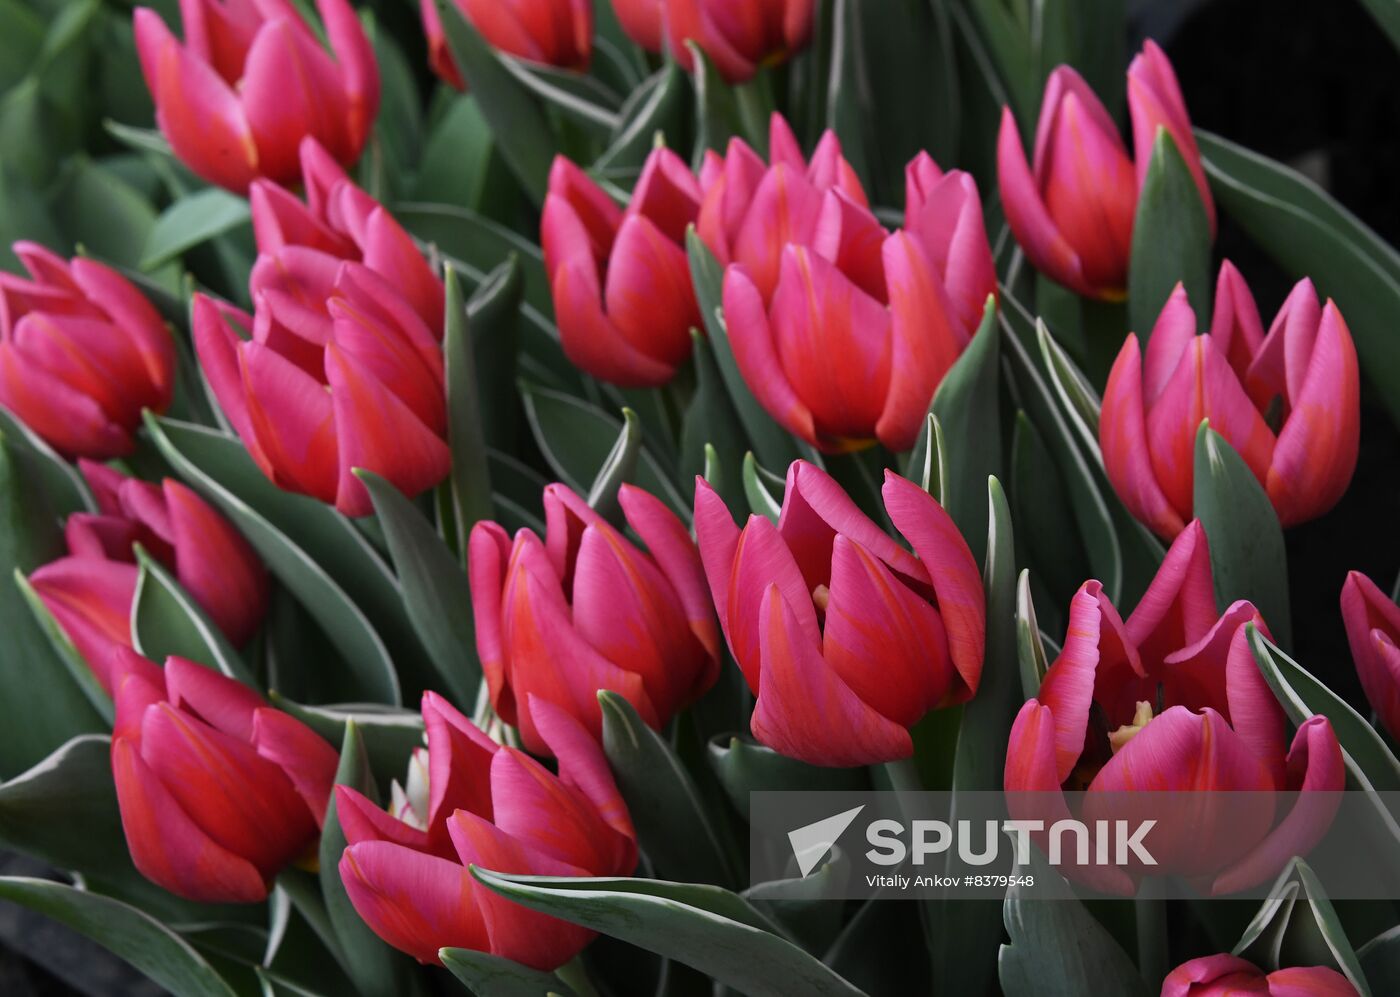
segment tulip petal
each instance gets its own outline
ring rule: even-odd
[[[330,502],[335,501],[338,470],[337,430],[331,398],[324,386],[273,350],[251,341],[239,345],[238,356],[244,386],[249,427],[273,474],[273,480],[281,486]]]
[[[1142,393],[1146,406],[1150,408],[1159,398],[1198,332],[1196,314],[1190,303],[1183,284],[1178,281],[1153,326],[1143,354]],[[1215,340],[1217,346],[1224,351],[1224,343]]]
[[[1395,650],[1395,641],[1400,638],[1400,608],[1364,574],[1352,570],[1345,583],[1341,595],[1341,610],[1356,671],[1368,701],[1391,734],[1400,729],[1400,653]]]
[[[314,817],[318,827],[322,826],[339,762],[339,755],[326,741],[301,722],[281,711],[263,707],[255,713],[252,743],[259,756],[277,765],[287,777]]]
[[[341,257],[350,257],[355,251],[353,244],[331,229],[302,202],[281,186],[269,180],[257,180],[250,186],[249,199],[256,245],[260,253],[274,253],[287,246],[303,246]]]
[[[907,207],[906,227],[912,232],[939,273],[953,309],[954,325],[960,344],[965,345],[970,334],[980,323],[988,296],[997,294],[997,279],[976,182],[968,173],[954,170],[924,186],[916,201],[912,200]],[[934,162],[922,152],[929,165]],[[909,169],[916,169],[917,158]]]
[[[480,522],[473,527],[468,544],[469,577],[478,654],[493,708],[508,723],[516,723],[516,704],[506,679],[506,662],[501,633],[501,595],[505,582],[506,565],[511,555],[511,542],[504,529],[494,522]]]
[[[752,690],[759,691],[762,656],[762,632],[767,624],[760,608],[767,588],[774,585],[778,588],[804,639],[815,648],[820,646],[820,631],[810,589],[804,581],[792,552],[777,529],[766,517],[754,515],[750,517],[738,539],[729,575],[727,600],[720,613],[728,619],[728,635],[732,652]]]
[[[770,299],[777,285],[784,248],[789,245],[809,246],[814,235],[823,200],[821,190],[799,172],[785,164],[779,163],[767,171],[755,190],[741,226],[733,241],[733,262],[743,264],[749,277],[765,302]]]
[[[1157,481],[1148,450],[1146,420],[1142,394],[1142,355],[1136,335],[1130,334],[1111,369],[1102,400],[1099,439],[1105,470],[1117,494],[1134,516],[1163,538],[1174,538],[1184,527],[1183,517],[1168,500]]]
[[[1231,606],[1221,618],[1233,617],[1234,626],[1225,655],[1224,676],[1229,722],[1238,735],[1270,768],[1278,784],[1283,786],[1285,746],[1287,731],[1286,719],[1276,697],[1268,686],[1258,668],[1243,623],[1252,622],[1268,637],[1267,627],[1246,601]],[[1239,607],[1248,607],[1248,614]]]
[[[1158,129],[1163,128],[1171,136],[1197,187],[1213,234],[1216,226],[1215,208],[1183,97],[1174,71],[1167,57],[1155,42],[1148,38],[1141,53],[1134,57],[1128,69],[1128,101],[1132,125],[1137,181],[1140,188],[1146,178]]]
[[[734,645],[730,632],[728,615],[729,593],[734,562],[741,533],[723,500],[702,477],[696,476],[693,520],[695,524],[696,542],[713,606],[716,610],[722,632],[728,645],[733,649]]]
[[[574,717],[547,701],[542,700],[530,703],[530,710],[542,739],[558,761],[559,778],[589,800],[597,814],[612,828],[635,845],[635,834],[628,809],[617,787],[605,756],[598,744]],[[633,871],[636,861],[635,847],[623,846],[616,865],[595,870],[600,874],[628,875]]]
[[[997,156],[999,188],[1007,220],[1017,240],[1036,269],[1081,295],[1094,296],[1096,291],[1086,277],[1078,254],[1057,227],[1041,197],[1039,189],[1028,165],[1016,121],[1009,108],[1004,106],[999,132]]]
[[[646,216],[629,215],[620,226],[608,264],[605,293],[607,317],[628,344],[639,353],[673,371],[688,359],[692,348],[690,329],[700,327],[702,323],[691,280],[686,255],[679,244],[668,239]]]
[[[1223,260],[1216,286],[1215,304],[1210,331],[1218,349],[1225,355],[1243,383],[1248,384],[1246,379],[1250,365],[1261,349],[1264,341],[1263,327],[1254,297],[1237,268],[1228,260]]]
[[[423,694],[422,711],[427,734],[429,769],[429,802],[427,818],[430,826],[430,835],[435,841],[442,830],[441,823],[454,811],[461,809],[492,819],[493,804],[488,775],[490,760],[500,747],[436,692],[427,691]]]
[[[250,640],[266,612],[270,587],[267,573],[256,553],[231,524],[186,486],[170,478],[163,483],[164,501],[170,517],[177,575],[181,583],[209,613],[211,617],[236,646],[241,646]]]
[[[1204,527],[1194,519],[1174,540],[1148,588],[1124,624],[1128,640],[1137,647],[1146,660],[1161,660],[1171,653],[1198,641],[1211,630],[1218,618],[1208,542]]]
[[[762,297],[745,267],[737,265],[726,269],[723,284],[723,309],[725,325],[735,360],[747,386],[767,412],[788,431],[814,445],[817,440],[813,414],[789,381],[781,363]]]
[[[369,215],[361,243],[364,265],[387,280],[409,303],[439,341],[443,334],[444,287],[408,234],[385,208],[376,205]]]
[[[1253,964],[1236,956],[1222,953],[1193,959],[1177,967],[1163,981],[1161,997],[1192,997],[1196,994],[1218,992],[1244,994],[1257,992],[1263,997],[1267,997],[1270,991],[1264,976]]]
[[[666,383],[674,375],[674,368],[636,348],[604,313],[598,272],[590,261],[570,259],[562,263],[555,272],[552,281],[553,296],[563,348],[570,361],[595,377],[623,387],[653,387]]]
[[[173,338],[161,316],[141,292],[113,269],[93,259],[78,257],[73,260],[70,268],[73,281],[89,300],[98,304],[136,349],[144,362],[147,380],[153,387],[157,400],[156,409],[163,411],[172,395],[175,365],[175,347]]]
[[[653,150],[648,156],[633,190],[626,214],[643,216],[651,222],[663,238],[678,246],[684,245],[687,228],[697,219],[701,194],[697,180],[683,160],[668,148],[662,146]]]
[[[139,570],[132,564],[88,558],[67,557],[54,561],[35,570],[29,577],[30,584],[106,690],[111,693],[108,662],[114,648],[131,646],[130,616]]]
[[[442,835],[442,848],[433,848],[427,833],[399,819],[348,785],[338,784],[333,787],[337,819],[349,845],[355,845],[368,841],[380,841],[392,843],[417,852],[427,852],[449,859],[455,857],[446,834]]]
[[[97,401],[69,386],[56,377],[19,357],[11,342],[0,342],[0,405],[10,410],[60,453],[69,456],[81,455],[102,459],[128,454],[134,445],[131,436],[121,427],[110,420]]]
[[[178,709],[196,716],[210,726],[228,736],[248,744],[253,741],[255,713],[267,706],[266,701],[253,689],[210,668],[173,654],[166,662],[164,672],[168,700]]]
[[[347,159],[356,158],[367,140],[376,118],[380,101],[380,79],[374,51],[354,9],[346,0],[317,0],[317,7],[337,63],[338,77],[348,103],[348,111],[345,124],[349,146]]]

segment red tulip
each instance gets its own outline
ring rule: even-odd
[[[528,705],[545,748],[559,759],[557,776],[521,751],[496,744],[438,695],[428,691],[422,701],[429,746],[414,753],[405,787],[395,783],[388,813],[351,787],[336,786],[336,814],[349,844],[338,867],[349,898],[361,917],[381,939],[425,963],[441,964],[438,953],[442,947],[463,947],[493,954],[548,971],[570,960],[594,936],[587,930],[523,908],[475,883],[468,864],[499,872],[559,876],[614,876],[631,874],[638,858],[631,821],[600,748],[576,720],[547,701],[534,700]]]
[[[1364,574],[1353,570],[1348,575],[1341,594],[1341,609],[1356,670],[1369,703],[1392,736],[1400,736],[1400,648],[1400,608]]]
[[[1065,645],[1043,680],[1038,697],[1023,706],[1010,734],[1004,784],[1009,794],[1027,793],[1069,817],[1059,790],[1088,790],[1083,808],[1089,820],[1117,815],[1125,794],[1147,793],[1141,806],[1151,808],[1151,792],[1187,793],[1214,789],[1249,795],[1193,806],[1186,823],[1155,810],[1163,826],[1155,830],[1151,851],[1163,872],[1189,876],[1203,891],[1231,893],[1273,877],[1288,859],[1313,847],[1329,827],[1344,780],[1341,751],[1328,720],[1320,714],[1304,722],[1288,745],[1285,716],[1254,664],[1244,627],[1251,622],[1268,634],[1253,605],[1241,600],[1217,615],[1205,531],[1194,521],[1178,536],[1138,606],[1124,623],[1097,581],[1087,581],[1073,598]],[[1094,870],[1101,888],[1131,893],[1133,870],[1106,867]],[[1274,793],[1305,791],[1288,813],[1275,813]]]
[[[771,299],[763,290],[763,275],[738,262],[726,270],[723,291],[724,318],[735,359],[747,384],[769,413],[787,430],[828,452],[864,448],[876,439],[893,451],[907,450],[914,444],[937,386],[970,339],[996,281],[975,184],[964,172],[944,175],[926,155],[910,165],[909,229],[888,233],[865,206],[836,188],[811,196],[821,204],[813,218],[810,240],[785,243]]]
[[[1330,967],[1318,966],[1285,968],[1266,974],[1251,963],[1236,956],[1224,953],[1194,959],[1177,967],[1163,981],[1160,997],[1227,997],[1250,994],[1260,997],[1356,997],[1358,992],[1343,975]]]
[[[111,675],[113,657],[119,650],[131,648],[131,612],[139,572],[134,564],[69,555],[44,565],[29,575],[29,583],[104,689],[110,694],[114,692]]]
[[[690,41],[698,45],[721,76],[731,83],[740,83],[753,77],[761,67],[779,64],[807,45],[811,35],[816,7],[816,0],[769,0],[757,3],[746,0],[662,0],[666,32],[674,58],[687,71],[694,71],[694,59],[685,42]]]
[[[1052,71],[1042,100],[1032,165],[1028,165],[1016,122],[1009,108],[1003,109],[998,148],[999,182],[1008,223],[1030,261],[1039,271],[1083,296],[1113,300],[1124,298],[1138,195],[1150,164],[1151,153],[1159,128],[1171,136],[1195,180],[1213,231],[1214,207],[1176,76],[1163,51],[1149,39],[1128,69],[1128,99],[1135,151],[1131,160],[1117,127],[1087,83],[1068,65]]]
[[[637,44],[648,51],[659,54],[663,52],[665,41],[665,0],[611,0],[613,11],[624,32]]]
[[[269,707],[255,691],[210,669],[178,657],[168,658],[163,669],[127,650],[114,662],[116,717],[112,745],[112,766],[125,836],[134,864],[149,880],[186,899],[208,903],[261,901],[267,897],[271,880],[279,871],[306,855],[317,839],[339,759],[331,746],[293,717]]]
[[[65,529],[70,555],[133,563],[133,543],[140,542],[152,556],[173,570],[182,586],[195,598],[232,642],[241,646],[251,638],[266,612],[269,586],[266,571],[256,554],[232,525],[189,488],[169,477],[157,485],[126,476],[111,468],[85,460],[78,463],[97,500],[100,514],[76,513],[68,518]]]
[[[947,513],[920,487],[887,471],[883,492],[886,512],[916,552],[912,555],[879,529],[826,473],[803,460],[791,464],[778,524],[755,514],[740,530],[716,491],[697,479],[695,525],[701,556],[725,638],[757,700],[750,727],[757,740],[793,758],[824,766],[855,766],[908,757],[913,749],[908,729],[933,708],[967,701],[976,692],[982,669],[986,620],[982,579],[968,547]]]
[[[254,269],[257,319],[197,293],[193,309],[194,339],[202,368],[225,415],[260,468],[277,486],[331,503],[348,516],[362,516],[373,511],[368,492],[352,470],[361,467],[382,476],[411,497],[439,483],[449,471],[442,352],[431,329],[391,283],[368,267],[302,246],[286,246],[274,255],[261,255]]]
[[[379,105],[379,75],[372,48],[348,0],[315,0],[332,52],[328,53],[293,4],[285,0],[180,0],[185,42],[177,40],[154,9],[138,8],[134,16],[136,42],[144,76],[155,103],[158,124],[178,156],[196,175],[241,194],[258,176],[289,184],[298,177],[297,146],[309,135],[321,142],[341,164],[357,160],[372,128]]]
[[[690,330],[701,326],[684,244],[686,229],[696,219],[701,194],[697,180],[682,160],[664,146],[650,153],[625,212],[574,163],[557,156],[551,171],[541,227],[546,269],[550,278],[563,347],[570,360],[593,376],[622,386],[654,386],[666,383],[691,354]]]
[[[627,484],[618,496],[627,523],[648,547],[645,554],[564,485],[552,483],[543,492],[547,531],[543,542],[529,529],[518,530],[513,541],[497,523],[477,523],[470,536],[469,569],[478,649],[495,711],[508,723],[518,726],[527,749],[545,755],[550,749],[538,726],[534,707],[546,702],[572,715],[596,737],[601,736],[601,714],[595,693],[605,688],[623,695],[654,728],[662,725],[713,685],[719,670],[718,635],[697,552],[680,520],[658,498]]]
[[[1232,445],[1265,488],[1283,525],[1290,526],[1318,517],[1335,505],[1347,488],[1357,461],[1359,434],[1359,372],[1354,344],[1341,314],[1330,300],[1322,307],[1309,279],[1296,284],[1265,337],[1253,298],[1233,265],[1222,264],[1210,334],[1197,336],[1197,319],[1180,284],[1162,310],[1143,354],[1135,334],[1128,337],[1112,369],[1103,397],[1100,439],[1106,471],[1120,497],[1135,516],[1165,539],[1175,536],[1192,516],[1195,439],[1203,418]]]
[[[456,7],[490,45],[509,55],[533,62],[583,72],[587,71],[592,55],[593,23],[592,0],[454,0]],[[439,77],[459,91],[467,87],[450,50],[435,0],[420,0],[421,17],[428,44],[430,66]]]
[[[254,233],[260,257],[274,257],[286,247],[305,247],[341,260],[356,260],[383,277],[405,297],[436,337],[441,338],[443,327],[444,287],[409,235],[387,209],[350,180],[346,173],[314,138],[307,137],[299,147],[305,203],[271,180],[255,181],[248,190]],[[250,292],[256,301],[265,290],[276,291],[286,279],[281,265],[264,263],[254,270]],[[319,331],[312,338],[325,337],[329,318],[312,305]],[[287,289],[296,297],[296,288]],[[293,303],[281,301],[285,308]]]
[[[172,399],[175,359],[173,340],[157,312],[130,282],[105,265],[80,257],[68,262],[36,243],[16,242],[12,247],[33,279],[0,272],[0,402],[65,457],[85,456],[102,459],[130,453],[143,408],[163,412]]]

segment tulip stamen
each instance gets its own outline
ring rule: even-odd
[[[1109,739],[1112,750],[1115,754],[1128,744],[1136,735],[1142,731],[1155,716],[1152,704],[1146,701],[1138,701],[1132,721],[1109,733]]]
[[[826,614],[830,599],[830,591],[827,585],[823,584],[819,584],[812,591],[812,598],[815,608],[820,612]]]

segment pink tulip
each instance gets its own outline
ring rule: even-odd
[[[252,638],[267,609],[269,587],[267,573],[254,551],[232,525],[189,488],[169,477],[157,485],[126,476],[111,468],[85,460],[78,464],[97,500],[100,514],[77,513],[69,516],[65,528],[70,555],[134,563],[133,544],[139,542],[156,559],[174,571],[178,579],[236,646]]]
[[[647,546],[645,554],[564,485],[552,484],[543,491],[547,533],[543,542],[529,529],[518,530],[513,541],[498,524],[477,523],[470,537],[470,578],[478,650],[496,713],[519,728],[526,748],[543,755],[550,749],[539,729],[535,709],[544,702],[570,714],[596,737],[601,737],[601,713],[595,693],[606,688],[624,696],[650,726],[659,727],[712,686],[719,670],[718,635],[698,553],[681,521],[655,497],[631,485],[624,485],[618,498],[627,523]]]
[[[1392,737],[1400,736],[1400,648],[1400,608],[1364,574],[1353,570],[1348,575],[1341,593],[1341,609],[1356,670],[1368,701]]]
[[[293,717],[269,707],[255,691],[210,669],[178,657],[168,658],[163,669],[128,650],[114,658],[113,674],[116,711],[111,758],[123,827],[134,864],[146,877],[176,895],[202,903],[259,902],[267,898],[272,878],[287,866],[307,856],[319,834],[338,761],[337,754],[325,741]]]
[[[1124,796],[1144,793],[1142,809],[1151,810],[1153,792],[1184,793],[1217,790],[1249,795],[1191,807],[1188,821],[1154,810],[1161,820],[1150,849],[1160,866],[1154,873],[1184,875],[1206,892],[1231,893],[1274,877],[1291,856],[1306,853],[1328,830],[1345,780],[1341,751],[1327,718],[1319,714],[1302,723],[1289,746],[1285,716],[1254,663],[1244,627],[1252,622],[1267,635],[1267,628],[1250,603],[1240,600],[1218,615],[1204,529],[1195,521],[1180,533],[1136,609],[1124,623],[1097,581],[1087,581],[1073,598],[1065,645],[1042,682],[1038,697],[1023,706],[1010,734],[1004,784],[1015,806],[1016,795],[1070,816],[1060,790],[1088,790],[1084,805],[1086,820],[1120,816]],[[1099,888],[1131,893],[1134,870],[1109,867],[1093,870]],[[1290,811],[1276,812],[1274,793],[1303,791]]]
[[[298,146],[307,135],[316,138],[343,165],[357,160],[372,128],[379,105],[379,78],[373,50],[348,0],[315,0],[333,55],[326,50],[290,0],[180,0],[185,42],[178,41],[154,9],[136,8],[134,19],[136,42],[144,75],[156,107],[157,122],[179,158],[200,177],[241,194],[259,176],[288,184],[298,177]]]
[[[163,413],[172,399],[175,363],[174,342],[158,313],[133,285],[111,269],[91,259],[75,258],[70,263],[34,242],[16,242],[12,248],[31,275],[31,279],[0,272],[0,403],[64,456],[104,459],[129,453],[145,407]]]
[[[702,326],[685,251],[686,229],[697,217],[701,193],[696,177],[676,154],[662,146],[649,155],[626,210],[622,210],[582,170],[562,156],[555,158],[540,227],[546,270],[550,278],[563,347],[571,361],[595,377],[624,386],[655,386],[667,383],[692,353],[690,330]]]
[[[1116,300],[1124,298],[1138,195],[1147,174],[1158,129],[1164,129],[1173,140],[1198,186],[1213,232],[1215,222],[1214,207],[1177,79],[1166,55],[1149,39],[1128,69],[1128,99],[1135,152],[1131,159],[1115,123],[1086,82],[1068,65],[1051,72],[1042,101],[1032,164],[1028,165],[1016,122],[1009,108],[1003,109],[998,148],[998,174],[1008,224],[1032,264],[1045,275],[1086,297]]]
[[[1192,516],[1194,451],[1197,432],[1203,418],[1232,445],[1264,487],[1283,525],[1290,526],[1318,517],[1333,507],[1347,488],[1357,461],[1360,422],[1358,361],[1350,333],[1335,304],[1320,305],[1310,280],[1298,282],[1265,337],[1252,294],[1228,260],[1220,270],[1215,309],[1209,334],[1197,336],[1197,319],[1180,284],[1163,308],[1143,354],[1135,334],[1128,337],[1112,369],[1103,397],[1100,439],[1106,471],[1120,497],[1135,516],[1165,539],[1175,536]]]
[[[816,9],[816,0],[767,0],[757,3],[740,0],[661,0],[667,37],[673,57],[686,71],[694,71],[694,59],[685,42],[690,41],[699,47],[721,76],[731,83],[741,83],[751,78],[763,67],[782,63],[806,46],[811,36]],[[649,20],[642,34],[633,36],[641,45],[649,38]]]
[[[1357,997],[1357,991],[1343,975],[1330,967],[1318,966],[1285,968],[1266,974],[1251,963],[1236,956],[1225,953],[1194,959],[1177,967],[1163,981],[1160,997],[1230,997],[1247,994],[1262,997]]]
[[[618,876],[632,873],[638,853],[630,818],[599,746],[574,718],[545,700],[528,704],[544,746],[559,760],[557,776],[521,751],[496,744],[438,695],[428,691],[422,700],[429,747],[415,751],[405,785],[394,784],[388,812],[349,786],[336,786],[336,814],[349,844],[338,869],[354,909],[381,939],[425,963],[441,965],[438,953],[442,947],[462,947],[490,953],[546,971],[557,968],[578,953],[594,935],[587,930],[519,906],[474,882],[468,864],[498,872],[558,876]]]
[[[134,564],[88,557],[66,556],[44,565],[29,575],[29,584],[107,693],[114,694],[112,678],[113,658],[119,650],[132,648],[131,613],[139,572]]]
[[[726,640],[757,700],[750,727],[757,740],[791,757],[822,766],[855,766],[908,757],[913,750],[909,729],[931,709],[967,701],[977,690],[982,670],[986,620],[982,579],[970,551],[949,516],[925,490],[887,471],[883,494],[886,512],[916,552],[911,555],[865,516],[829,475],[803,460],[791,464],[778,524],[754,514],[740,530],[719,495],[701,478],[696,485],[695,525],[700,553]]]
[[[611,0],[613,10],[622,29],[637,45],[652,53],[662,54],[665,44],[665,0]]]
[[[592,0],[454,0],[456,7],[489,44],[507,54],[528,61],[586,73],[591,60],[593,36]],[[452,56],[435,0],[421,0],[420,9],[432,70],[443,80],[458,90],[466,90],[466,84]]]

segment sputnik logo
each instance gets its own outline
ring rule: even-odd
[[[803,879],[817,866],[866,806],[862,805],[790,831],[788,838]]]

